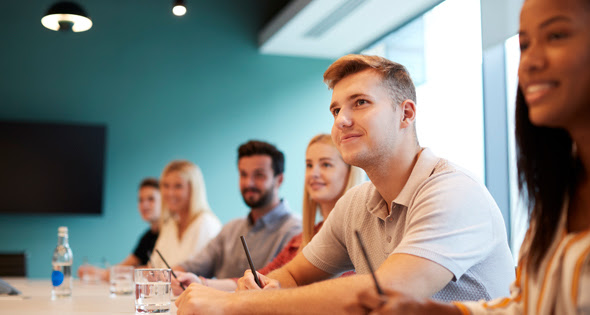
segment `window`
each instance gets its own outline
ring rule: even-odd
[[[518,258],[518,254],[528,226],[528,217],[527,210],[519,195],[517,178],[516,155],[515,128],[515,104],[518,81],[518,70],[520,54],[518,34],[506,40],[505,45],[504,44],[506,69],[505,68],[506,78],[506,83],[508,134],[509,170],[510,188],[510,210],[511,248],[516,264]]]
[[[379,55],[407,66],[417,88],[417,127],[418,137],[421,145],[432,149],[435,154],[448,159],[469,170],[483,181],[485,179],[483,121],[481,20],[479,1],[467,0],[446,0],[428,12],[388,35],[362,52],[364,54]]]

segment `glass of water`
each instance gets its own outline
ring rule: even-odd
[[[135,297],[136,313],[164,313],[170,311],[171,301],[170,297],[171,281],[171,269],[135,269]]]
[[[134,266],[129,266],[117,265],[111,267],[109,276],[110,280],[110,293],[117,295],[125,295],[133,293],[133,284],[134,286],[133,276]]]

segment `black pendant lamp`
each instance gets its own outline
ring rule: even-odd
[[[81,32],[89,30],[92,26],[92,21],[83,9],[82,7],[75,3],[71,2],[58,2],[49,8],[46,14],[41,20],[42,25],[50,30],[59,31],[66,31]]]

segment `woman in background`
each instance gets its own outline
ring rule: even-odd
[[[519,70],[519,86],[516,104],[516,130],[519,183],[521,193],[528,203],[530,218],[529,229],[521,248],[516,280],[511,287],[511,297],[485,302],[469,302],[447,305],[426,301],[418,301],[388,290],[386,298],[377,295],[374,289],[363,292],[359,297],[359,304],[374,314],[590,314],[590,183],[589,179],[590,153],[590,0],[525,0],[521,13],[519,38],[521,50]]]
[[[158,268],[166,268],[166,266],[155,251],[157,248],[167,262],[171,267],[195,255],[213,238],[218,234],[221,228],[221,224],[217,217],[211,211],[207,200],[204,179],[198,166],[186,160],[175,160],[168,164],[162,172],[160,186],[162,198],[161,230],[151,257],[152,264]]]
[[[303,233],[293,237],[280,253],[269,263],[257,272],[265,275],[289,262],[311,239],[320,229],[324,221],[315,224],[318,211],[325,221],[338,200],[345,192],[363,181],[363,171],[356,167],[352,167],[344,162],[328,134],[321,134],[312,138],[307,148],[306,155],[306,167],[303,200]],[[236,279],[206,279],[190,273],[177,272],[178,280],[187,285],[194,282],[213,287],[221,290],[232,291],[237,288]],[[175,296],[183,292],[177,281],[173,279],[172,284]]]

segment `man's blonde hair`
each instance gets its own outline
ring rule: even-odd
[[[340,81],[347,76],[353,74],[369,69],[373,69],[382,75],[384,85],[389,91],[392,99],[397,105],[405,100],[409,99],[416,103],[416,94],[415,87],[408,71],[403,65],[393,62],[383,57],[352,54],[349,54],[338,59],[324,72],[324,81],[331,90]]]

